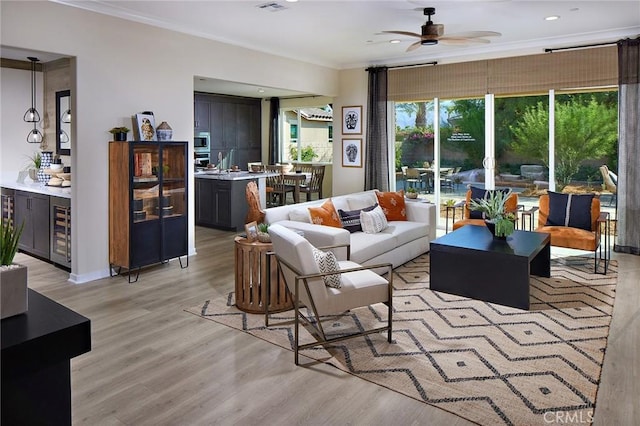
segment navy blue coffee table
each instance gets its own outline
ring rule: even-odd
[[[550,234],[517,230],[505,240],[494,239],[489,230],[484,226],[467,225],[430,242],[430,289],[526,310],[530,309],[529,294],[529,278],[531,274],[546,277],[550,277]]]

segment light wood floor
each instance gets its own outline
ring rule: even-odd
[[[245,334],[185,312],[183,309],[226,294],[233,289],[233,233],[197,228],[196,244],[198,255],[191,258],[189,268],[181,270],[177,261],[143,271],[137,284],[130,284],[122,277],[108,278],[81,285],[68,284],[66,272],[21,253],[15,261],[28,265],[29,287],[90,318],[92,322],[92,351],[72,360],[73,422],[77,425],[181,425],[236,424],[289,425],[296,424],[419,425],[467,425],[471,423],[452,414],[321,364],[294,366],[292,353]],[[614,255],[619,261],[619,277],[613,320],[595,412],[595,425],[636,425],[640,420],[640,348],[640,256]]]

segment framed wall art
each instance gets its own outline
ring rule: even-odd
[[[342,106],[342,134],[362,134],[362,106]]]
[[[342,167],[362,167],[362,139],[342,139]]]
[[[137,140],[142,141],[152,141],[156,140],[155,121],[153,113],[147,112],[139,113],[135,115],[136,120]]]

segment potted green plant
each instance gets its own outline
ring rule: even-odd
[[[24,221],[18,230],[13,225],[12,220],[2,220],[0,231],[0,293],[2,294],[0,310],[1,318],[4,318],[26,312],[27,308],[27,266],[12,263],[17,252],[19,240],[24,226]]]
[[[417,190],[413,187],[408,187],[406,191],[406,197],[410,199],[417,199],[418,195]]]
[[[268,233],[268,229],[269,225],[265,223],[262,223],[258,224],[258,240],[261,242],[266,243],[270,243],[271,241],[270,236]]]
[[[515,217],[512,213],[505,211],[505,205],[507,200],[511,194],[511,190],[505,191],[495,190],[489,192],[485,198],[479,199],[471,199],[469,209],[475,211],[479,211],[484,214],[485,222],[488,228],[496,238],[505,239],[515,231]]]
[[[26,157],[30,160],[26,166],[26,170],[28,170],[29,176],[33,181],[38,181],[37,173],[41,166],[42,162],[42,157],[40,152],[36,151],[30,156]]]
[[[126,141],[127,139],[127,134],[130,130],[130,129],[124,126],[120,127],[115,127],[108,131],[112,134],[113,134],[114,140],[115,141]]]

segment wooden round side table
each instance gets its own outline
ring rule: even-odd
[[[245,238],[237,236],[235,240],[235,264],[236,268],[235,281],[235,293],[236,305],[240,310],[250,313],[265,313],[267,308],[269,313],[282,312],[293,308],[293,303],[285,282],[280,273],[275,256],[267,256],[268,252],[272,250],[272,243],[250,242]],[[267,294],[267,281],[270,282],[270,294]]]

